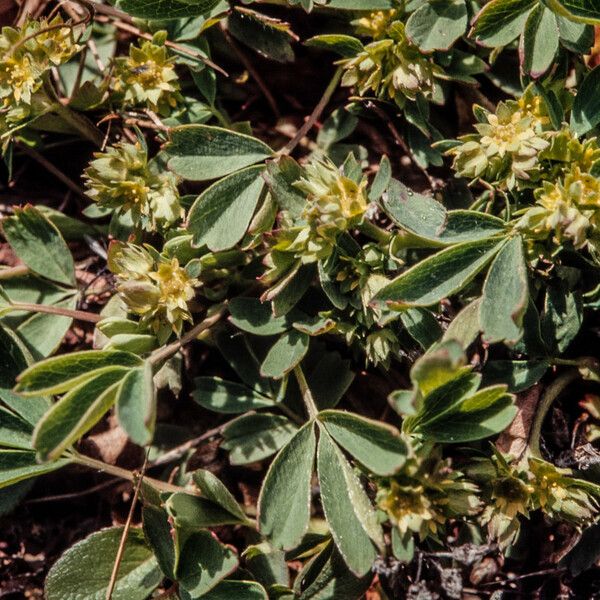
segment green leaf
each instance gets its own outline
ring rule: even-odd
[[[528,304],[529,298],[527,269],[523,247],[523,239],[519,236],[515,236],[509,242],[505,244],[495,258],[489,270],[483,287],[482,298],[480,306],[480,322],[483,333],[484,340],[490,343],[504,341],[509,344],[515,344],[523,335],[523,320]]]
[[[267,336],[280,334],[291,328],[291,322],[285,316],[277,317],[273,316],[270,302],[261,302],[258,298],[242,297],[238,297],[230,300],[228,307],[230,314],[229,320],[237,327],[246,332],[256,335]]]
[[[199,377],[194,380],[196,386],[192,394],[194,400],[203,407],[209,410],[222,413],[241,413],[250,410],[273,406],[274,401],[243,385],[233,382],[225,381],[216,377]]]
[[[205,190],[196,200],[190,210],[188,218],[188,229],[193,235],[193,245],[198,246],[206,245],[213,252],[230,249],[242,239],[246,232],[260,198],[265,183],[261,175],[264,170],[263,166],[254,166],[236,172],[218,181]]]
[[[537,4],[537,0],[490,0],[476,16],[473,34],[476,40],[483,45],[491,47],[505,46],[518,37],[522,32],[531,9]]]
[[[310,340],[310,336],[297,330],[292,329],[281,336],[268,352],[261,366],[261,374],[266,377],[277,379],[281,378],[299,364],[306,354],[308,350]]]
[[[344,58],[351,58],[363,51],[364,47],[360,40],[352,36],[343,34],[323,34],[312,37],[305,41],[305,46],[313,47],[333,52]]]
[[[548,287],[545,300],[544,311],[541,323],[541,330],[544,340],[548,347],[559,354],[563,354],[579,333],[583,322],[583,306],[580,293],[559,287]]]
[[[441,203],[430,197],[415,193],[398,181],[392,179],[382,202],[384,210],[395,223],[416,237],[417,245],[434,247],[452,245],[460,242],[475,241],[489,238],[503,233],[506,229],[506,224],[499,218],[480,212],[463,210],[447,211]]]
[[[33,444],[41,460],[55,460],[60,457],[63,451],[95,425],[115,401],[119,384],[128,372],[128,368],[112,367],[104,371],[65,394],[59,401],[55,403],[36,425],[33,436]]]
[[[41,276],[61,284],[71,287],[75,285],[75,272],[73,259],[68,247],[57,228],[35,208],[28,205],[21,209],[15,207],[14,216],[5,218],[2,223],[3,232],[7,240],[17,255],[31,271]]]
[[[18,334],[30,351],[33,357],[37,359],[45,358],[56,351],[73,322],[72,318],[59,315],[39,313],[32,313],[15,329]],[[76,308],[78,299],[76,294],[71,293],[64,298],[52,304],[53,306],[66,308],[71,310]]]
[[[241,7],[235,7],[228,16],[227,23],[228,29],[231,35],[263,56],[284,63],[293,62],[295,57],[290,42],[294,40],[294,36],[291,32],[288,24],[255,11]]]
[[[574,133],[578,136],[584,135],[596,127],[600,122],[600,106],[597,100],[597,91],[600,86],[600,66],[596,66],[592,71],[588,72],[579,88],[573,104],[570,121],[570,126]]]
[[[305,170],[292,158],[287,156],[283,156],[275,160],[267,161],[267,167],[264,177],[275,201],[280,208],[289,212],[292,217],[296,217],[300,216],[306,204],[306,196],[296,187],[292,185],[305,175]]]
[[[377,555],[371,539],[379,545],[383,545],[383,535],[374,510],[357,477],[341,452],[325,430],[321,428],[318,451],[318,470],[323,510],[336,545],[346,563],[352,572],[359,576],[365,575],[370,569]]]
[[[156,417],[156,398],[153,379],[152,364],[146,360],[143,366],[130,370],[121,383],[117,391],[116,402],[116,414],[120,424],[134,443],[144,446],[150,443],[153,437]]]
[[[594,43],[594,27],[590,25],[575,22],[562,16],[557,15],[557,19],[559,30],[560,40],[563,46],[574,53],[587,54]]]
[[[0,406],[0,446],[5,447],[18,449],[31,450],[31,435],[33,428],[30,423]]]
[[[388,157],[385,154],[381,159],[377,172],[374,178],[369,191],[368,198],[370,202],[378,202],[390,185],[392,172],[392,168],[391,163]]]
[[[541,0],[556,13],[578,22],[593,24],[600,24],[600,0]]]
[[[242,381],[249,387],[264,396],[271,397],[275,389],[271,386],[271,381],[265,378],[260,375],[260,362],[256,354],[255,348],[252,343],[261,345],[262,340],[251,339],[247,336],[228,328],[224,328],[215,332],[215,339],[218,348],[221,352],[226,360]]]
[[[410,377],[413,384],[424,396],[459,376],[464,372],[465,356],[461,347],[455,340],[448,340],[436,346],[418,359],[411,368]]]
[[[307,528],[310,514],[311,487],[316,441],[313,422],[302,427],[277,455],[271,465],[264,480],[258,503],[258,521],[261,534],[267,537],[275,548],[291,549],[299,543]]]
[[[168,520],[169,515],[164,509],[153,506],[146,502],[142,510],[143,530],[146,539],[151,546],[160,568],[166,577],[174,579],[176,562],[175,547],[173,542],[171,526]]]
[[[521,64],[525,73],[536,79],[546,73],[552,64],[558,50],[559,41],[557,20],[553,12],[541,5],[537,5],[530,13],[526,22],[521,43]]]
[[[329,0],[326,7],[335,9],[346,10],[387,10],[392,8],[396,5],[394,0]]]
[[[428,310],[420,308],[415,308],[400,312],[400,318],[404,326],[412,338],[419,343],[419,344],[425,351],[442,336],[442,329],[434,315]]]
[[[246,522],[245,518],[241,520],[230,512],[217,504],[207,499],[182,492],[178,492],[171,495],[165,503],[165,507],[173,524],[177,528],[189,531],[194,531],[210,527],[228,525],[235,525]]]
[[[242,465],[262,460],[273,454],[286,444],[296,432],[297,428],[286,417],[278,415],[261,413],[257,414],[249,414],[238,417],[226,425],[222,432],[224,440],[220,447],[229,451],[229,460],[232,465]]]
[[[186,125],[172,128],[169,142],[164,151],[168,161],[168,167],[177,174],[186,179],[196,181],[205,181],[219,178],[264,160],[272,155],[273,151],[265,144],[254,137],[217,127],[202,125]]]
[[[334,408],[345,394],[354,379],[355,374],[351,369],[351,364],[349,360],[345,360],[336,352],[327,351],[320,353],[311,353],[308,358],[315,356],[315,364],[306,366],[305,371],[307,382],[319,409]],[[330,377],[335,372],[335,378]]]
[[[200,469],[193,472],[192,477],[202,496],[220,506],[237,518],[242,522],[246,522],[247,519],[242,509],[231,493],[219,479],[212,472],[202,469]]]
[[[220,0],[118,0],[117,5],[123,11],[134,17],[145,19],[174,19],[190,17],[206,14],[219,4]]]
[[[96,371],[109,367],[138,367],[144,362],[139,357],[129,353],[117,351],[93,351],[72,352],[68,354],[46,359],[30,367],[19,376],[16,391],[25,396],[41,394],[58,394],[80,384],[94,376]]]
[[[443,341],[454,340],[459,343],[464,350],[465,350],[473,343],[480,333],[480,325],[479,318],[481,298],[477,298],[470,303],[461,310],[450,323],[442,338]]]
[[[46,600],[75,600],[79,598],[87,600],[105,600],[110,579],[123,531],[123,527],[115,527],[96,532],[69,548],[51,568],[46,580],[45,595]],[[111,600],[146,600],[164,579],[151,549],[146,545],[142,530],[133,527],[128,532],[115,586]]]
[[[178,569],[177,578],[180,585],[188,594],[182,594],[182,597],[187,599],[198,598],[207,593],[230,574],[237,569],[238,559],[232,548],[221,543],[208,531],[200,531],[192,534],[188,537],[181,551],[181,557]]]
[[[334,544],[330,542],[319,554],[308,563],[296,579],[295,589],[298,595],[298,600],[345,600],[357,598],[362,598],[372,582],[372,576],[369,572],[363,577],[356,577],[349,569]]]
[[[483,372],[483,385],[506,384],[509,392],[513,393],[517,393],[528,389],[540,380],[550,366],[548,362],[543,360],[518,360],[514,361],[506,360],[489,361],[485,366]]]
[[[214,588],[206,594],[202,596],[203,600],[269,600],[265,589],[259,583],[251,581],[229,580],[225,580],[220,583]]]
[[[430,0],[430,2],[423,4],[411,14],[406,23],[406,33],[410,40],[419,47],[422,52],[430,52],[434,50],[448,50],[453,44],[458,39],[465,33],[468,21],[467,8],[465,0]]]
[[[476,242],[465,242],[446,249],[420,262],[397,277],[376,294],[372,301],[379,303],[388,303],[399,307],[418,306],[429,306],[437,303],[461,290],[485,267],[504,244],[504,240],[489,239]]]
[[[506,386],[500,385],[484,389],[463,401],[456,409],[448,412],[441,417],[419,427],[418,430],[429,440],[442,443],[455,443],[473,441],[485,438],[501,432],[512,422],[517,412],[512,396],[506,393]]]
[[[8,450],[2,449],[0,452],[0,489],[17,483],[24,480],[46,474],[59,469],[69,464],[71,460],[63,459],[50,463],[40,464],[37,460],[34,452],[14,449]]]
[[[407,446],[396,429],[389,425],[347,412],[332,410],[327,410],[320,413],[318,418],[338,444],[372,472],[378,475],[391,475],[401,468],[405,462],[407,453]]]
[[[472,372],[470,367],[463,367],[455,371],[454,376],[442,385],[433,389],[428,393],[423,392],[423,397],[420,402],[419,410],[416,415],[405,420],[402,427],[407,431],[412,432],[430,424],[435,423],[457,409],[463,400],[476,392],[480,384],[481,376]]]

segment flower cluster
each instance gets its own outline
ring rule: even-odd
[[[519,466],[511,465],[496,451],[492,460],[493,468],[485,486],[488,498],[482,517],[482,523],[487,524],[490,535],[504,547],[508,546],[514,542],[520,530],[519,516],[528,517],[531,511],[542,509],[550,519],[564,520],[577,525],[589,524],[597,514],[598,508],[597,499],[589,493],[586,482],[572,477],[570,469],[561,469],[540,459],[530,457],[526,463]]]
[[[576,249],[587,247],[597,252],[599,239],[600,213],[600,181],[597,176],[597,171],[600,164],[600,149],[595,138],[581,143],[566,130],[559,135],[566,148],[558,158],[563,158],[559,170],[542,182],[540,187],[534,191],[535,205],[526,210],[515,226],[533,240],[543,240],[551,237],[556,244],[562,244],[568,240]]]
[[[529,90],[520,100],[500,102],[494,114],[476,105],[474,112],[479,121],[475,126],[477,133],[462,136],[459,143],[447,152],[454,157],[453,166],[458,176],[470,179],[481,179],[502,188],[513,188],[521,181],[528,181],[540,167],[541,153],[550,146],[551,129],[544,103]]]
[[[134,225],[150,231],[170,226],[184,215],[180,204],[176,178],[173,174],[148,159],[147,150],[139,143],[121,143],[108,148],[105,152],[94,154],[95,158],[85,172],[87,193],[99,206],[115,209],[120,213],[129,215]]]
[[[151,328],[157,337],[159,344],[165,343],[172,333],[181,334],[184,321],[192,321],[188,304],[195,296],[195,288],[199,285],[199,281],[190,275],[186,269],[181,267],[177,258],[166,259],[147,249],[137,245],[113,242],[109,249],[108,266],[118,279],[118,292],[130,312],[141,317],[140,324]]]
[[[160,33],[155,35],[153,41],[143,41],[139,47],[131,44],[128,56],[116,58],[114,63],[115,69],[111,87],[117,99],[121,101],[124,106],[135,107],[144,107],[152,110],[163,116],[168,116],[171,112],[183,99],[179,91],[180,87],[174,65],[174,59],[170,57],[166,46],[157,42],[163,41],[164,36]]]
[[[393,357],[397,357],[402,353],[396,322],[382,328],[378,323],[381,315],[370,304],[373,297],[388,281],[387,274],[398,269],[398,264],[389,254],[386,249],[375,243],[367,243],[352,256],[339,249],[321,266],[323,270],[331,280],[331,285],[336,285],[337,295],[336,309],[322,314],[336,322],[333,331],[343,336],[348,346],[358,348],[364,353],[367,363],[376,365],[381,364],[388,368]]]
[[[304,176],[294,183],[295,187],[306,195],[306,202],[301,214],[295,217],[284,211],[281,216],[280,228],[274,232],[269,241],[270,251],[266,258],[266,263],[269,268],[264,280],[274,282],[298,264],[312,263],[327,259],[333,252],[339,235],[360,222],[367,208],[366,187],[366,179],[357,182],[343,174],[334,164],[328,161],[315,160],[305,167]]]
[[[51,102],[43,91],[44,76],[51,69],[64,63],[81,49],[76,40],[81,30],[74,27],[57,15],[52,19],[28,20],[19,28],[3,27],[0,36],[0,94],[2,130],[7,130],[42,112]]]
[[[477,514],[480,510],[480,501],[478,497],[478,487],[467,480],[461,472],[453,469],[451,459],[442,459],[440,447],[425,446],[407,460],[400,473],[391,478],[382,479],[378,485],[377,506],[386,513],[391,522],[404,537],[408,532],[418,534],[421,540],[428,537],[439,538],[449,520],[467,517]]]
[[[379,98],[392,99],[402,108],[407,100],[415,100],[418,94],[430,99],[434,93],[435,77],[441,75],[441,69],[422,53],[406,37],[404,25],[401,21],[393,21],[385,30],[385,38],[376,40],[367,45],[357,56],[339,61],[345,71],[341,82],[346,86],[356,86],[360,95],[373,94]],[[378,37],[382,35],[379,30],[381,22],[372,33]],[[382,15],[380,21],[385,24],[386,16]]]

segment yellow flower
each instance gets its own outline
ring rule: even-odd
[[[369,44],[355,57],[339,61],[345,71],[341,84],[347,86],[356,86],[360,95],[372,93],[381,98],[393,99],[402,108],[407,98],[414,101],[419,93],[428,98],[434,94],[434,77],[440,74],[440,70],[412,44],[408,40],[404,31],[404,25],[397,20],[388,29],[389,38],[378,40]]]
[[[553,235],[557,243],[562,243],[563,239],[570,240],[575,248],[582,248],[586,246],[600,224],[600,181],[592,175],[582,171],[578,165],[574,165],[564,178],[555,183],[543,182],[542,187],[535,191],[536,205],[527,210],[517,223],[516,228],[529,232],[532,236],[544,238]]]
[[[151,327],[162,345],[172,333],[181,334],[184,321],[192,321],[188,304],[195,297],[195,288],[199,286],[199,281],[191,276],[179,263],[177,259],[166,260],[161,257],[155,258],[146,250],[138,245],[113,242],[109,248],[108,265],[119,281],[117,288],[129,311],[141,317],[140,324]]]
[[[443,517],[437,514],[422,485],[400,485],[397,481],[392,481],[389,488],[380,491],[378,495],[378,507],[386,512],[391,522],[404,534],[409,530],[416,533],[420,533],[423,538],[429,533],[436,534],[439,525],[444,523]]]
[[[351,23],[355,26],[356,33],[361,36],[370,37],[375,40],[385,37],[388,28],[392,22],[400,17],[400,11],[395,8],[390,10],[383,10],[373,11],[368,13]]]
[[[159,45],[149,41],[144,41],[140,47],[131,46],[128,57],[120,57],[115,60],[115,75],[113,79],[112,87],[115,93],[121,96],[125,105],[134,106],[145,106],[163,116],[168,116],[183,98],[179,92],[180,88],[177,74],[174,68],[174,59],[169,57],[167,49],[164,45]]]
[[[110,147],[104,152],[94,154],[94,159],[85,171],[87,194],[101,206],[116,209],[120,212],[129,214],[134,224],[150,231],[167,227],[183,216],[183,210],[180,204],[176,178],[172,173],[158,167],[148,160],[147,151],[139,144],[121,143]]]

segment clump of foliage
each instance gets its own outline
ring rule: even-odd
[[[9,512],[56,471],[85,467],[132,482],[131,514],[122,527],[111,523],[70,547],[49,569],[45,598],[315,599],[403,598],[461,598],[463,593],[502,596],[509,583],[524,593],[578,585],[597,570],[600,497],[598,324],[600,301],[600,70],[594,25],[600,25],[600,6],[593,0],[307,0],[262,2],[118,0],[114,6],[95,2],[47,3],[36,17],[23,14],[0,34],[0,131],[6,174],[16,182],[22,162],[34,159],[79,199],[77,205],[25,200],[2,217],[3,246],[15,263],[0,269],[0,511]],[[304,86],[325,72],[324,92],[305,119],[277,114],[293,93],[264,83],[278,63]],[[130,446],[142,449],[135,471],[89,454],[89,443],[101,426],[121,431]],[[42,154],[74,144],[73,177]],[[568,541],[545,552],[561,563],[544,582],[548,560],[535,546],[564,536]],[[197,450],[210,441],[217,447],[213,462],[199,463]]]

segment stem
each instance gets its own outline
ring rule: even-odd
[[[529,436],[529,441],[528,445],[530,455],[537,458],[541,458],[540,441],[542,427],[545,417],[553,403],[570,383],[579,377],[580,373],[577,369],[573,369],[564,373],[550,384],[545,391],[537,407]]]
[[[72,318],[78,320],[93,323],[97,323],[102,320],[102,316],[98,314],[79,310],[75,310],[49,305],[45,305],[30,303],[13,302],[10,306],[15,310],[20,310],[28,312],[33,312],[53,314]]]
[[[130,530],[134,512],[138,499],[148,460],[148,449],[146,456],[135,485],[134,493],[127,518],[123,530],[112,571],[108,587],[106,593],[106,600],[111,600],[116,583],[119,570],[122,560],[129,531]]]
[[[378,242],[384,243],[388,242],[391,236],[390,232],[387,231],[376,225],[369,220],[365,218],[359,226],[358,228],[360,232],[374,240]]]
[[[67,187],[76,194],[87,201],[89,201],[89,198],[81,188],[41,154],[34,149],[22,143],[18,142],[17,147],[23,152],[41,165],[50,173],[62,182]]]
[[[277,154],[280,155],[289,155],[315,124],[320,117],[332,96],[342,76],[342,69],[338,68],[334,74],[323,95],[310,116],[296,134]]]
[[[94,2],[90,2],[94,7],[97,12],[106,15],[106,17],[97,17],[96,21],[103,23],[110,23],[118,29],[133,34],[138,37],[152,42],[153,36],[135,26],[130,18],[126,14],[119,11],[110,6]],[[226,77],[230,75],[221,67],[200,53],[180,44],[166,40],[163,45],[182,54],[193,57]]]
[[[129,470],[94,459],[76,452],[73,452],[69,457],[74,463],[96,470],[107,473],[125,480],[133,482],[139,479],[137,474]],[[187,494],[198,495],[195,491],[191,490],[149,477],[144,477],[144,480],[159,491],[170,493],[174,493],[183,492]]]
[[[315,401],[309,388],[305,376],[299,364],[294,367],[294,373],[298,382],[304,403],[306,407],[309,418],[312,419],[316,418],[318,411]]]
[[[253,78],[268,102],[275,116],[279,119],[280,112],[276,102],[267,85],[250,60],[245,55],[236,42],[229,33],[226,28],[222,24],[221,29],[226,41],[231,47],[250,75]]]
[[[155,351],[150,355],[149,360],[153,366],[169,358],[187,344],[195,340],[200,333],[216,324],[222,317],[227,309],[224,303],[214,314],[206,318],[194,327],[178,340],[166,346]]]
[[[0,269],[0,280],[6,280],[25,275],[29,273],[28,267],[24,265],[19,265],[17,266]]]

